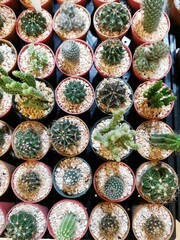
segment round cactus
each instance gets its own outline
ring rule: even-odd
[[[81,173],[80,169],[70,168],[66,170],[63,177],[63,182],[64,180],[65,185],[70,186],[74,185],[78,182],[81,175]]]
[[[164,232],[165,227],[163,222],[157,217],[153,215],[151,215],[146,221],[144,225],[144,229],[146,233],[147,237],[148,235],[148,239],[150,238],[151,240],[155,240],[161,237],[163,232]]]
[[[122,179],[120,177],[116,176],[111,176],[106,182],[104,186],[104,193],[107,198],[111,200],[115,200],[120,199],[123,193],[124,189],[124,183]]]
[[[108,213],[101,219],[101,221],[99,225],[100,230],[104,236],[110,237],[112,238],[118,231],[119,227],[119,223],[116,216],[112,216],[112,214]]]
[[[32,171],[28,171],[30,172],[27,172],[23,174],[22,175],[19,179],[19,183],[18,183],[20,190],[24,193],[33,193],[37,192],[40,188],[41,184],[41,180],[39,175],[38,172]]]
[[[84,100],[86,95],[86,91],[85,86],[84,84],[78,81],[72,81],[68,83],[65,87],[65,88],[64,92],[63,92],[66,97],[67,100],[73,104],[75,104],[82,103]]]
[[[80,49],[78,43],[72,40],[67,40],[63,42],[61,46],[61,53],[63,58],[68,61],[73,62],[77,62],[79,60],[80,56]]]

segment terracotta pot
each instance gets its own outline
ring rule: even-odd
[[[87,2],[87,0],[74,0],[75,3],[81,5],[85,7]],[[57,0],[58,3],[61,4],[65,1],[63,0]]]
[[[28,48],[30,44],[24,46],[19,53],[18,58],[18,69],[19,67],[20,71],[25,72],[31,72],[36,78],[43,79],[51,80],[51,78],[52,78],[55,71],[55,57],[53,52],[51,48],[48,46],[42,43],[35,43],[32,45],[36,46],[40,46],[42,51],[46,51],[50,52],[52,56],[53,62],[51,69],[49,72],[49,73],[44,74],[38,73],[36,73],[30,70],[31,69],[24,68],[24,66],[22,66],[21,60],[22,56],[24,53]],[[23,58],[23,65],[24,63],[25,61],[26,63],[27,65],[30,60],[31,59],[25,58],[25,60]]]
[[[46,0],[46,2],[40,6],[42,7],[42,8],[48,11],[50,11],[52,6],[52,0]],[[32,8],[33,6],[31,3],[27,4],[27,2],[26,4],[24,0],[20,0],[21,4],[26,8]]]
[[[47,218],[48,230],[50,234],[53,238],[56,238],[56,235],[55,230],[56,232],[59,225],[59,224],[58,220],[60,219],[60,215],[64,213],[65,214],[70,212],[70,206],[68,206],[66,213],[63,208],[63,204],[67,204],[69,205],[73,204],[75,205],[72,211],[74,213],[76,213],[76,209],[78,208],[82,209],[84,220],[83,218],[83,222],[85,219],[85,217],[87,222],[86,226],[82,232],[81,235],[74,238],[72,239],[74,240],[78,240],[82,239],[86,232],[87,232],[88,228],[88,216],[87,211],[83,204],[81,202],[74,200],[66,199],[64,199],[60,201],[53,205],[51,209],[49,210]],[[53,226],[55,223],[55,225],[54,229],[53,229],[50,218],[53,213],[55,212],[57,211],[56,215],[56,219],[53,219]],[[61,209],[61,211],[57,210],[58,205],[60,205]],[[82,221],[81,219],[80,221]],[[82,213],[81,214],[82,216]]]
[[[1,235],[5,229],[6,223],[6,216],[8,212],[15,204],[16,203],[10,202],[0,202],[0,216],[1,220],[0,235]]]
[[[97,26],[96,20],[97,16],[103,7],[110,4],[111,3],[106,3],[102,5],[95,11],[93,18],[93,23],[94,27],[99,39],[102,41],[104,41],[108,39],[109,38],[114,37],[119,38],[121,39],[128,31],[130,27],[131,23],[131,14],[127,7],[125,5],[125,7],[128,12],[129,18],[129,22],[128,26],[119,33],[116,35],[110,35],[104,34],[101,32],[100,31],[98,27]],[[115,4],[119,4],[118,2],[114,2]]]
[[[14,10],[16,13],[18,11],[20,7],[20,3],[19,0],[4,0],[3,3],[4,4],[8,6]]]
[[[60,8],[56,11],[54,16],[53,19],[53,29],[62,41],[75,39],[85,39],[86,36],[89,30],[91,23],[91,16],[87,9],[84,7],[80,5],[76,4],[76,8],[80,9],[85,12],[86,12],[86,14],[88,18],[89,23],[88,23],[86,28],[80,33],[76,34],[76,37],[74,33],[74,37],[68,37],[68,33],[64,34],[61,34],[63,33],[59,31],[58,25],[58,21],[56,21],[57,16],[60,14]]]
[[[4,131],[2,132],[7,135],[6,136],[4,140],[4,144],[3,142],[1,147],[0,145],[0,157],[4,155],[11,149],[12,137],[12,128],[5,122],[1,120],[0,121],[0,129]]]
[[[135,11],[136,11],[141,8],[141,3],[137,0],[128,0],[128,4],[130,7],[131,8]],[[139,0],[141,1],[143,0]]]
[[[93,2],[95,9],[102,5],[103,4],[104,4],[108,1],[104,0],[93,0]],[[110,2],[120,2],[117,0],[113,0]]]
[[[174,23],[179,26],[180,26],[180,8],[178,6],[178,0],[173,0],[173,2],[170,9],[170,18],[172,21]]]

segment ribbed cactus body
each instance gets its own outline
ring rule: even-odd
[[[28,171],[30,172],[27,172],[21,175],[20,179],[19,180],[19,186],[20,190],[24,193],[22,194],[29,193],[34,193],[40,188],[41,184],[41,180],[39,175],[38,172],[32,171]]]
[[[81,173],[80,169],[72,168],[68,168],[67,171],[66,169],[63,177],[63,180],[65,184],[65,185],[69,186],[73,186],[74,185],[79,181],[81,174]]]
[[[77,42],[76,42],[72,40],[67,40],[63,42],[61,46],[61,53],[63,58],[68,61],[73,62],[77,62],[79,60],[80,56],[80,48]]]
[[[146,221],[144,225],[144,229],[146,233],[147,236],[152,240],[156,240],[161,237],[165,229],[165,227],[163,221],[161,220],[157,217],[155,215],[151,215]]]
[[[107,238],[112,237],[118,232],[119,228],[119,223],[116,216],[114,216],[110,213],[107,213],[101,220],[101,221],[99,225],[100,230],[104,236],[109,237]]]
[[[69,213],[68,213],[64,215],[61,223],[57,232],[57,240],[73,240],[74,235],[76,230],[76,226],[77,218],[75,214],[71,212]]]
[[[85,98],[86,94],[86,92],[85,85],[82,83],[78,81],[74,81],[76,80],[72,81],[67,84],[66,84],[64,92],[63,92],[67,100],[73,104],[78,104],[83,102]]]
[[[104,186],[104,193],[107,198],[111,200],[116,200],[121,198],[124,190],[124,183],[122,179],[120,177],[116,176],[111,176],[106,182]]]

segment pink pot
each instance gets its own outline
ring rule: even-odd
[[[43,4],[41,6],[42,8],[48,11],[50,11],[52,6],[52,0],[48,0]],[[31,4],[27,4],[22,0],[20,0],[21,4],[26,8],[31,8],[34,6]]]
[[[107,1],[99,0],[93,0],[94,7],[97,8],[103,4],[107,3],[105,2]],[[112,0],[112,2],[120,2],[117,0]]]
[[[85,7],[87,2],[87,0],[76,0],[75,3],[81,5]],[[61,4],[65,1],[63,0],[57,0],[58,3]]]
[[[180,8],[179,10],[177,4],[178,0],[173,0],[172,7],[171,5],[170,12],[170,18],[172,21],[174,23],[179,26],[180,26]]]
[[[4,144],[2,145],[4,145],[3,148],[1,147],[0,157],[4,155],[11,149],[12,139],[12,128],[5,122],[1,120],[0,119],[0,123],[1,127],[3,127],[5,132],[6,132],[8,136],[7,136],[5,140],[6,142],[5,146]],[[7,167],[10,169],[12,168]],[[12,166],[11,164],[10,166]]]
[[[0,202],[0,209],[1,221],[1,225],[3,221],[4,223],[3,225],[0,229],[0,235],[2,234],[5,229],[6,223],[6,216],[8,212],[15,204],[16,203],[10,202]]]
[[[136,10],[140,9],[141,5],[138,1],[134,0],[128,0],[128,4],[133,10],[138,11]]]
[[[3,4],[7,5],[8,6],[14,10],[16,13],[18,11],[20,7],[20,3],[19,0],[5,0]]]

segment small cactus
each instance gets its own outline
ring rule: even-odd
[[[33,193],[37,192],[40,188],[41,184],[41,180],[38,172],[32,171],[28,171],[30,172],[27,172],[23,174],[22,175],[19,179],[18,186],[19,184],[19,189],[21,190],[23,194]]]
[[[3,53],[0,51],[0,65],[3,63],[4,59]]]
[[[68,40],[64,41],[61,45],[61,52],[62,56],[66,61],[75,62],[75,63],[78,62],[78,61],[80,57],[80,48],[77,42],[72,40]]]
[[[83,102],[85,98],[86,94],[87,96],[86,92],[85,85],[82,83],[78,81],[74,81],[76,80],[69,82],[65,87],[65,88],[64,92],[63,92],[67,100],[73,104],[78,104]]]
[[[0,28],[1,30],[4,25],[4,21],[0,13]]]
[[[148,240],[150,238],[152,240],[156,240],[161,237],[165,229],[165,227],[163,221],[162,221],[157,217],[155,215],[151,215],[146,221],[144,225],[144,229],[147,236],[148,236]]]
[[[116,176],[112,176],[105,182],[104,189],[104,193],[107,198],[111,200],[116,200],[120,199],[123,193],[124,189],[124,183],[122,179],[120,177]]]
[[[46,30],[47,26],[46,18],[43,16],[41,12],[37,12],[34,10],[32,11],[27,12],[22,16],[21,21],[21,27],[24,32],[29,36],[33,36],[37,37],[43,33]]]
[[[80,169],[72,168],[68,168],[67,171],[66,169],[63,177],[63,180],[66,186],[72,186],[76,184],[78,182],[81,175],[81,173]]]
[[[116,216],[111,215],[113,214],[107,213],[101,220],[100,224],[99,225],[100,230],[103,235],[109,238],[110,236],[111,238],[114,237],[116,235],[119,229],[119,223]]]

